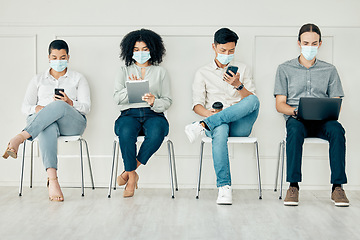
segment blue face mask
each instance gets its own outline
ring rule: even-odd
[[[133,52],[133,56],[132,58],[137,62],[140,64],[144,64],[145,63],[151,58],[150,53],[149,51],[136,51],[138,52]]]
[[[234,54],[228,54],[230,55],[222,54],[218,53],[218,54],[216,58],[221,64],[225,65],[232,61],[234,57]]]
[[[67,60],[50,60],[50,67],[56,71],[59,72],[61,72],[67,68],[68,62]]]
[[[301,53],[305,58],[306,59],[309,61],[313,59],[314,59],[317,54],[318,50],[318,46],[301,46]]]

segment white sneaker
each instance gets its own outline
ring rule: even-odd
[[[185,126],[185,132],[188,138],[191,143],[204,131],[204,127],[199,123],[201,122],[195,122],[191,124]]]
[[[220,205],[232,205],[232,191],[231,186],[227,185],[224,186],[220,187],[219,188],[218,193],[217,204]]]

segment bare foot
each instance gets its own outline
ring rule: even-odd
[[[49,179],[49,183],[48,187],[49,193],[49,199],[52,201],[64,201],[63,193],[62,192],[59,184],[57,178],[53,179]]]

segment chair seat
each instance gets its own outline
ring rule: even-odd
[[[228,137],[228,143],[253,143],[257,142],[257,138],[255,137]],[[203,137],[202,140],[202,142],[207,143],[211,143],[212,141],[213,140],[209,137]]]
[[[75,141],[77,141],[81,138],[83,137],[80,135],[76,135],[74,136],[60,136],[59,135],[58,140],[66,142]]]
[[[83,137],[80,135],[75,135],[73,136],[59,136],[58,139],[59,141],[68,142],[77,141]],[[38,141],[38,140],[36,137],[35,139],[31,140],[33,141],[29,140],[27,140],[31,142],[34,141]]]
[[[137,139],[138,142],[144,142],[145,138],[145,136],[138,136]],[[169,137],[167,136],[166,135],[163,141],[166,142],[169,140]],[[114,139],[114,141],[119,142],[118,136],[115,136]]]
[[[320,138],[312,137],[308,137],[310,138],[306,138],[304,139],[304,143],[308,143],[321,144],[327,144],[328,142],[329,141]],[[282,140],[285,142],[286,142],[286,137]]]
[[[310,143],[319,144],[328,143],[328,141],[320,138],[305,138],[304,144],[305,143]]]

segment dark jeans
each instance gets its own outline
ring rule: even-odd
[[[148,108],[132,108],[127,110],[122,111],[121,114],[115,123],[115,133],[119,138],[119,142],[123,160],[124,161],[125,171],[132,171],[136,169],[137,165],[136,158],[141,164],[145,165],[151,156],[158,150],[169,131],[169,124],[163,113],[157,113]],[[137,137],[141,135],[146,137],[140,148],[138,154],[136,147]]]
[[[317,137],[329,141],[329,152],[331,175],[331,184],[342,184],[347,183],[347,179],[345,171],[345,147],[346,142],[345,135],[345,131],[341,124],[337,121],[301,121],[290,117],[286,123],[287,132],[286,143],[287,167],[287,182],[301,182],[302,178],[301,170],[302,154],[304,138],[311,137]]]

